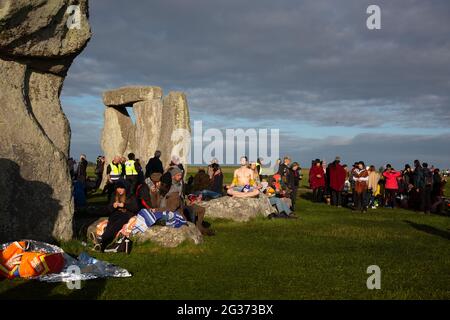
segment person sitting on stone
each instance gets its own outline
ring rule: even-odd
[[[139,205],[142,209],[147,209],[158,208],[160,205],[160,192],[159,194],[160,189],[161,181],[160,181],[162,174],[158,172],[154,172],[151,176],[140,182],[137,188],[137,198]]]
[[[212,176],[210,179],[209,190],[213,191],[221,196],[223,195],[223,174],[219,164],[215,163],[214,162],[211,166],[212,170]]]
[[[107,225],[101,237],[96,241],[98,242],[94,248],[103,252],[106,248],[114,239],[118,231],[120,231],[124,224],[125,224],[138,212],[139,208],[137,204],[136,198],[133,193],[128,193],[124,181],[120,181],[115,184],[116,189],[113,197],[108,206],[108,210],[110,214]]]
[[[168,211],[177,212],[183,215],[186,220],[193,222],[202,234],[210,236],[214,235],[214,231],[204,227],[203,221],[206,209],[194,203],[190,203],[186,206],[184,202],[182,178],[183,178],[183,171],[177,166],[173,166],[166,172],[170,173],[171,179],[171,186],[167,192],[165,191],[165,186],[161,185],[161,198],[160,207],[152,210],[159,211]]]
[[[182,164],[180,159],[179,156],[175,155],[172,155],[170,165],[169,163],[169,168],[177,166],[182,172],[184,178],[184,176],[185,170],[183,164]]]
[[[205,199],[210,198],[214,199],[219,197],[223,195],[210,189],[211,181],[210,177],[209,176],[203,168],[199,168],[198,173],[194,176],[193,181],[193,183],[192,194],[197,196],[202,194],[202,198]]]
[[[258,185],[260,185],[261,181],[258,164],[256,161],[250,163],[250,169],[253,170],[255,184]]]
[[[199,168],[197,173],[194,177],[193,182],[193,188],[192,193],[197,193],[202,191],[208,189],[210,181],[210,179],[208,175],[203,168]]]
[[[256,187],[254,177],[254,173],[252,169],[248,168],[247,164],[248,164],[247,158],[244,155],[240,160],[241,167],[233,172],[234,174],[232,184],[227,187],[227,191],[228,195],[235,197],[253,197],[259,195],[259,191]]]

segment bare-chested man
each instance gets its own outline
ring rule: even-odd
[[[247,157],[241,157],[240,162],[241,167],[239,169],[235,170],[232,183],[228,188],[227,193],[232,196],[237,197],[253,197],[258,195],[259,191],[256,187],[255,179],[253,170],[247,167]]]

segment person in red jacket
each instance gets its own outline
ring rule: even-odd
[[[310,179],[311,187],[313,190],[313,202],[321,202],[323,198],[323,192],[325,185],[325,180],[324,171],[322,166],[322,162],[318,159],[316,159],[313,166],[310,171]]]
[[[402,175],[401,172],[395,171],[390,164],[386,164],[386,169],[383,173],[384,178],[385,176],[385,191],[386,203],[386,207],[389,207],[394,208],[395,206],[395,201],[396,195],[398,191],[398,183],[397,179]]]
[[[329,174],[331,194],[331,204],[335,206],[341,207],[342,203],[342,192],[344,188],[347,173],[343,166],[340,163],[340,157],[336,157],[334,162],[330,164],[329,169]]]

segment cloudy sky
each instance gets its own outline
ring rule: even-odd
[[[314,157],[332,161],[337,154],[348,164],[361,159],[378,167],[389,162],[399,167],[417,158],[442,167],[450,167],[450,4],[448,0],[374,1],[356,0],[328,1],[258,0],[132,0],[125,3],[118,0],[90,0],[90,20],[93,36],[85,50],[75,60],[66,79],[61,99],[72,126],[72,156],[85,152],[92,161],[101,152],[100,137],[103,121],[102,91],[126,85],[154,85],[162,87],[166,94],[173,89],[187,92],[192,121],[202,120],[204,128],[280,128],[280,155],[289,154],[306,168]],[[372,3],[381,7],[381,30],[369,30],[366,26],[367,8]]]

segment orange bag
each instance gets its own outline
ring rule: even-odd
[[[8,246],[6,249],[0,251],[0,275],[9,279],[18,278],[16,277],[27,278],[48,274],[46,273],[58,273],[64,268],[65,261],[62,253],[48,253],[28,251],[28,243],[25,241],[18,242],[16,241]]]

